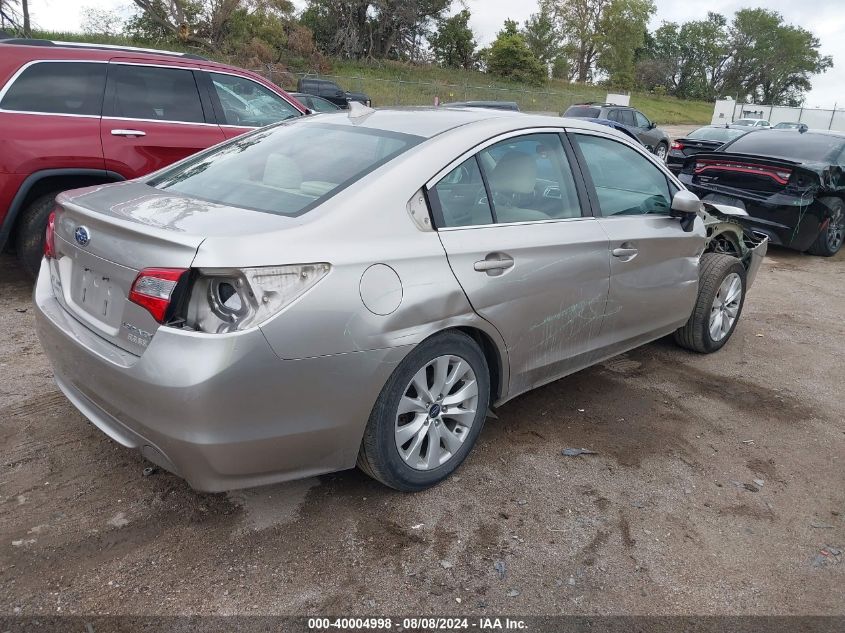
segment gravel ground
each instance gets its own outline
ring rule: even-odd
[[[411,496],[392,492],[354,470],[299,482],[219,495],[199,495],[168,473],[142,477],[145,462],[99,433],[59,394],[33,331],[30,286],[10,256],[0,258],[0,549],[0,614],[440,614],[845,614],[845,555],[833,553],[845,547],[845,425],[842,400],[845,377],[845,252],[830,261],[773,248],[763,266],[733,340],[715,356],[693,355],[662,340],[515,399],[490,418],[477,446],[457,475],[435,489]],[[585,447],[597,455],[562,457],[564,447]]]

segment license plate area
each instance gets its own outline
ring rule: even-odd
[[[93,317],[108,323],[118,298],[116,290],[110,277],[90,268],[83,267],[79,275],[79,283],[75,284],[74,295],[74,301]]]

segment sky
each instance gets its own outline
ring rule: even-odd
[[[834,68],[821,75],[812,78],[813,89],[807,96],[805,106],[810,107],[830,107],[837,103],[841,107],[845,106],[845,12],[842,7],[843,0],[804,0],[800,3],[793,0],[708,0],[704,3],[693,0],[656,0],[657,10],[649,27],[655,29],[664,21],[680,22],[705,18],[708,11],[715,11],[731,17],[737,9],[749,7],[763,7],[780,12],[788,22],[802,27],[814,33],[820,40],[822,54],[833,56]],[[465,0],[472,14],[471,26],[480,45],[487,45],[493,40],[507,18],[514,19],[521,23],[537,9],[535,0]],[[29,0],[33,22],[39,29],[79,31],[81,26],[80,8],[89,6],[107,9],[125,8],[132,3],[127,0]],[[305,5],[304,0],[293,0],[299,9]]]

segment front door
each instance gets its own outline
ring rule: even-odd
[[[670,332],[684,324],[691,313],[698,293],[698,263],[706,241],[702,220],[697,219],[692,232],[684,232],[678,219],[669,216],[672,197],[677,188],[653,159],[626,144],[601,135],[574,132],[571,137],[577,150],[594,204],[601,216],[598,222],[609,238],[611,275],[607,311],[599,343],[607,352],[622,351]]]
[[[609,284],[608,240],[596,219],[582,212],[583,190],[579,192],[570,167],[570,154],[557,133],[536,133],[512,137],[497,142],[464,161],[429,190],[437,226],[452,269],[477,313],[497,327],[506,343],[511,374],[510,394],[517,394],[585,366],[601,328]]]
[[[202,102],[193,70],[189,68],[161,67],[111,62],[109,66],[101,127],[101,136],[106,168],[131,179],[154,171],[225,140],[224,134],[215,121],[209,102]]]

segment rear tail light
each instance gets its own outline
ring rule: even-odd
[[[46,225],[44,247],[43,254],[46,259],[51,259],[56,257],[55,246],[55,224],[56,212],[52,211],[49,216]]]
[[[141,271],[136,278],[129,293],[129,301],[146,308],[158,323],[164,323],[174,290],[182,276],[187,273],[187,269],[165,268],[148,268]]]
[[[685,146],[681,143],[677,141],[676,141],[674,142],[673,142],[670,148],[670,149],[675,150],[683,150]]]
[[[325,263],[236,269],[199,269],[192,285],[185,321],[187,327],[210,333],[223,333],[243,330],[259,325],[291,304],[313,287],[329,273],[330,265]]]
[[[695,162],[695,174],[699,174],[711,171],[724,171],[754,175],[767,177],[783,185],[787,184],[792,173],[791,169],[785,169],[776,167],[736,161],[714,160],[699,160]]]

